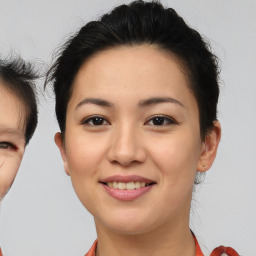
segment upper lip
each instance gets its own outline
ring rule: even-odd
[[[112,175],[114,176],[110,176],[99,181],[102,183],[114,182],[122,182],[126,183],[131,182],[144,182],[148,184],[151,183],[156,183],[156,182],[152,180],[141,176],[135,175],[121,176],[123,175]]]

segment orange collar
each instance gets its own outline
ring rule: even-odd
[[[194,234],[193,235],[195,241],[196,251],[196,256],[204,256],[202,252],[198,242]]]
[[[95,241],[90,249],[85,256],[95,256],[95,252],[97,247],[97,240],[95,240]]]
[[[92,246],[88,252],[85,256],[95,256],[95,253],[97,245],[97,239],[93,244]],[[204,256],[201,250],[198,242],[195,236],[193,234],[194,238],[196,247],[196,256]]]

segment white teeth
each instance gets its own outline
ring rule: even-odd
[[[127,185],[127,190],[134,190],[135,188],[135,186],[134,182],[128,182]]]
[[[145,187],[146,185],[146,183],[145,182],[141,182],[140,185],[141,187]]]
[[[113,186],[112,187],[116,189],[118,189],[118,182],[113,182]]]
[[[118,184],[118,189],[119,189],[123,190],[127,188],[127,187],[126,183],[120,182]]]
[[[113,183],[112,182],[108,182],[107,185],[108,186],[112,188],[113,188]]]
[[[139,189],[146,186],[146,183],[144,182],[129,182],[127,183],[123,182],[119,182],[113,181],[115,182],[107,182],[107,186],[111,188],[123,190],[130,190]]]
[[[140,188],[140,182],[135,182],[135,188],[138,189]]]

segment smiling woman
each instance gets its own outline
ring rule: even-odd
[[[4,60],[0,59],[0,202],[10,188],[18,171],[26,146],[30,140],[33,134],[37,124],[37,108],[35,94],[33,88],[33,82],[37,77],[30,64],[26,63],[21,59],[9,60]],[[0,256],[2,254],[0,248]]]
[[[60,150],[66,173],[71,176],[72,183],[78,197],[82,203],[94,217],[98,238],[87,255],[141,255],[202,255],[198,242],[189,227],[189,216],[194,183],[198,182],[196,176],[210,168],[215,158],[221,134],[221,128],[216,116],[216,110],[219,92],[217,62],[198,32],[188,27],[173,9],[165,9],[160,3],[139,1],[117,7],[109,14],[104,15],[100,20],[88,23],[73,37],[67,42],[49,73],[46,82],[53,81],[56,98],[56,115],[62,132],[55,135],[55,141]],[[219,246],[211,255],[239,255],[233,250]]]

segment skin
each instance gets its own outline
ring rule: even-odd
[[[25,111],[23,103],[15,96],[7,90],[4,86],[0,84],[0,199],[2,199],[7,192],[11,186],[14,180],[19,168],[24,152],[25,147],[24,126],[24,115]]]
[[[195,99],[189,88],[189,82],[177,58],[153,46],[144,45],[139,46],[113,48],[96,54],[81,67],[74,81],[72,95],[67,107],[66,130],[63,141],[60,133],[56,134],[55,141],[60,150],[63,160],[66,173],[71,176],[73,186],[81,202],[94,216],[98,237],[97,255],[195,255],[195,244],[189,228],[189,214],[194,180],[197,171],[206,171],[211,165],[215,157],[220,137],[220,127],[217,121],[214,128],[206,137],[204,142],[200,139],[199,110]],[[139,175],[154,181],[155,185],[146,193],[133,201],[124,201],[115,199],[108,194],[100,182],[111,175]],[[94,99],[105,100],[109,106],[102,105]],[[156,126],[156,117],[163,117],[161,124]],[[96,122],[95,116],[102,118],[100,124]],[[158,97],[158,101],[153,100]]]

